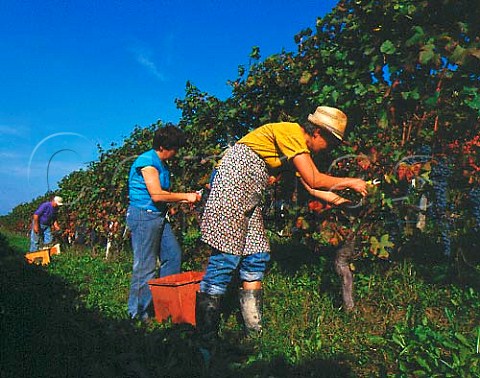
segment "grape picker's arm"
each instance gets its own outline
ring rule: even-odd
[[[358,178],[340,177],[336,177],[323,173],[319,172],[310,155],[306,153],[296,155],[293,159],[293,163],[301,177],[310,187],[315,189],[340,190],[350,188],[361,194],[363,196],[367,196],[367,185],[365,181]]]
[[[194,203],[199,201],[200,197],[199,193],[183,193],[179,192],[177,193],[164,190],[161,186],[158,174],[158,170],[152,166],[147,166],[143,168],[142,167],[141,171],[149,194],[153,202],[183,202]]]
[[[315,189],[314,189],[307,184],[303,179],[304,178],[300,178],[301,183],[302,183],[309,194],[328,203],[335,205],[339,205],[350,202],[350,201],[346,199],[331,191],[326,191]]]

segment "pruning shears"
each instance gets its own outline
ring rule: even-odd
[[[376,186],[380,184],[381,182],[381,180],[377,178],[374,178],[376,179],[366,181],[366,184],[369,185]]]

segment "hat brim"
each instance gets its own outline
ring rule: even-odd
[[[337,133],[332,129],[325,125],[314,124],[318,127],[318,128],[323,130],[324,131],[333,139],[339,144],[337,145],[344,145],[348,146],[351,144],[345,140]]]

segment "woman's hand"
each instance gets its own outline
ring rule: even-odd
[[[200,201],[201,199],[201,194],[196,192],[191,192],[193,193],[185,193],[185,200],[181,202],[183,202],[193,204]]]
[[[347,182],[347,187],[348,187],[354,190],[359,193],[363,196],[365,196],[368,194],[367,187],[367,183],[363,179],[355,178],[346,178]]]
[[[326,202],[337,206],[343,204],[349,203],[351,202],[347,199],[346,199],[331,191],[326,191],[318,190],[311,188],[301,177],[300,179],[301,183],[302,183],[309,194]]]

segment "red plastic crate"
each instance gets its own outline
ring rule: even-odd
[[[173,323],[187,323],[195,325],[195,311],[196,293],[199,289],[199,285],[205,272],[185,272],[156,279],[150,280],[148,283],[152,294],[156,320],[162,322],[171,317]]]

